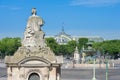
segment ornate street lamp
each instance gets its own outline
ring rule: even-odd
[[[93,72],[93,76],[92,80],[97,80],[96,77],[96,57],[99,55],[94,54],[94,63]],[[94,51],[96,51],[95,49]]]
[[[107,52],[105,63],[106,61],[106,80],[108,80],[108,54]]]
[[[94,63],[93,72],[93,76],[92,80],[96,80],[95,74],[96,76],[95,71],[95,62],[96,62],[94,57]]]
[[[106,59],[106,80],[108,80],[108,59]]]

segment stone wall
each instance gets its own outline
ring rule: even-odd
[[[106,68],[106,64],[94,64],[96,65],[92,64],[66,64],[66,66],[64,67],[69,68],[93,68],[95,66],[97,68]],[[113,68],[114,66],[114,64],[108,64],[109,69],[110,68]]]

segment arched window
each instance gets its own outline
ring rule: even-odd
[[[40,76],[36,73],[32,73],[32,75],[31,73],[28,79],[29,80],[40,80]]]

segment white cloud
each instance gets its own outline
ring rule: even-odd
[[[0,4],[0,8],[12,10],[20,10],[22,8],[14,6],[1,5]]]
[[[72,0],[70,5],[77,6],[81,5],[82,6],[105,6],[112,5],[120,3],[120,0]]]

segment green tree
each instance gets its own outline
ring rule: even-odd
[[[118,54],[119,54],[120,50],[120,40],[109,40],[102,42],[94,43],[93,46],[95,49],[99,49],[102,53],[105,53],[103,54],[109,53],[109,55],[114,56]]]
[[[104,41],[102,45],[102,46],[105,51],[106,52],[107,52],[111,55],[117,55],[120,51],[120,41],[116,40],[111,40],[107,41]]]
[[[74,53],[75,49],[75,48],[77,45],[76,41],[72,40],[73,41],[69,41],[66,46],[67,48],[67,55],[72,55]]]
[[[61,55],[66,55],[68,53],[67,50],[67,46],[65,45],[58,45],[57,48],[58,53],[56,54]]]
[[[6,55],[13,55],[18,48],[20,45],[21,47],[21,39],[19,38],[4,38],[0,40],[0,50],[2,54],[0,54],[4,57]]]
[[[46,38],[46,42],[47,44],[51,49],[51,51],[52,49],[56,56],[57,55],[71,55],[73,53],[76,46],[76,41],[70,41],[65,45],[61,45],[56,42],[54,38]]]
[[[85,49],[87,46],[86,42],[87,43],[88,42],[88,38],[79,38],[78,41],[78,49],[81,50],[84,45]]]
[[[46,38],[46,42],[47,46],[49,46],[52,51],[57,55],[59,54],[58,47],[58,45],[55,39],[53,38]]]

